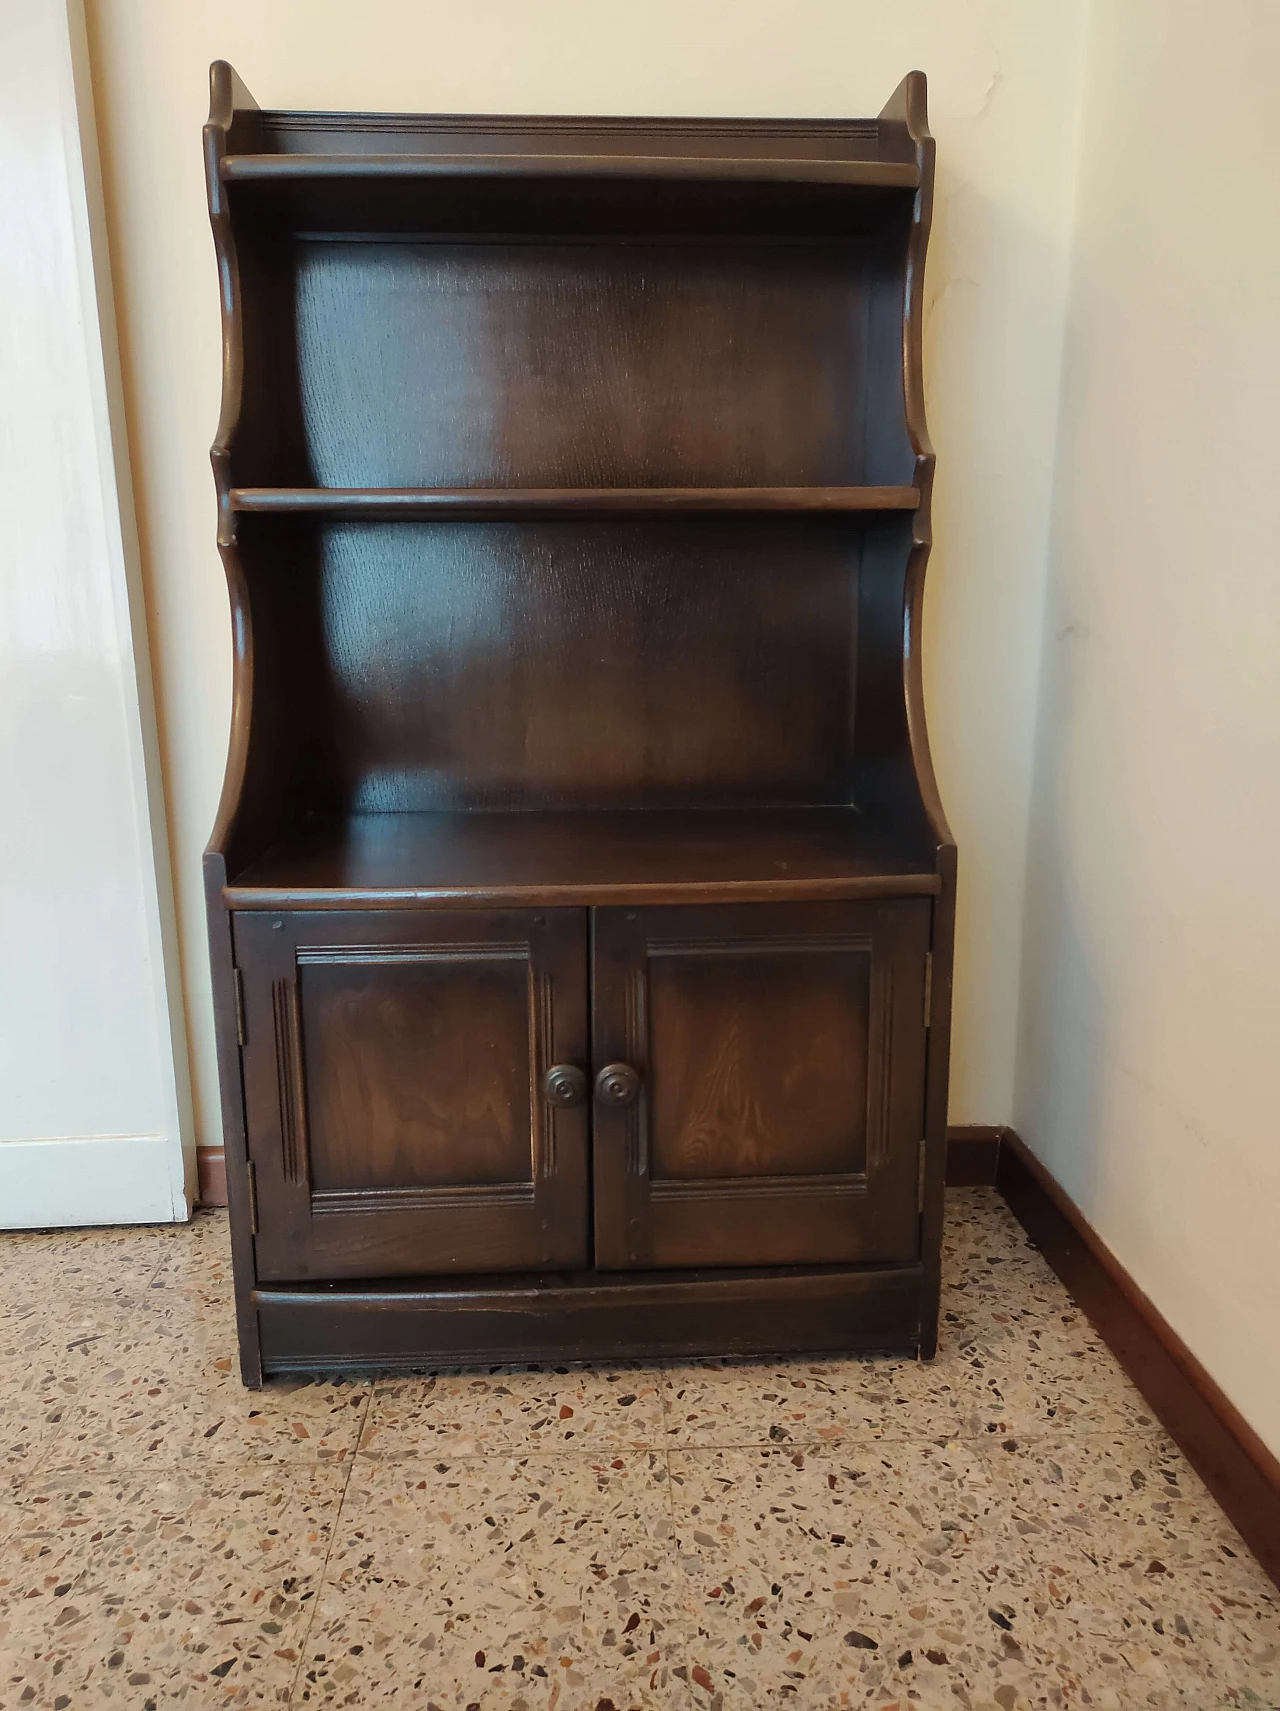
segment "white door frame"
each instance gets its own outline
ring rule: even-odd
[[[196,1192],[194,1136],[168,846],[82,0],[0,0],[0,448],[0,834],[0,1228],[183,1220]]]

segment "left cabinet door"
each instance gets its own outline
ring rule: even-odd
[[[588,1066],[586,913],[572,909],[541,911],[237,912],[233,937],[244,999],[244,1076],[249,1153],[256,1186],[258,1278],[275,1282],[583,1267],[588,1257],[587,1108],[578,1074]]]

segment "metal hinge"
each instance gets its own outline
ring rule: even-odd
[[[256,1236],[259,1232],[258,1199],[257,1193],[256,1170],[254,1163],[250,1160],[247,1164],[247,1175],[250,1222],[250,1233]]]
[[[233,985],[238,1046],[242,1047],[246,1046],[245,1010],[242,975],[240,969],[233,965]]]
[[[931,1026],[931,1013],[933,974],[933,963],[932,952],[926,952],[925,957],[923,1014],[923,1025],[926,1030]]]

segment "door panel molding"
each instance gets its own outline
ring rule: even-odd
[[[542,1078],[553,1063],[588,1064],[586,912],[564,911],[430,911],[318,916],[303,911],[236,916],[235,939],[247,1014],[244,1066],[250,1155],[255,1168],[260,1217],[255,1245],[259,1277],[273,1281],[584,1267],[589,1263],[586,1107],[556,1107],[542,1093]],[[527,1052],[527,1086],[512,1055]]]
[[[284,1179],[293,1186],[310,1189],[310,1177],[305,1072],[296,974],[272,982],[272,1001],[282,1141]]]
[[[460,963],[478,961],[527,960],[529,946],[520,940],[487,945],[483,942],[436,945],[427,943],[385,944],[320,944],[300,946],[295,954],[298,965],[315,964]]]
[[[635,1178],[646,1176],[649,1168],[647,1144],[648,1072],[650,1053],[648,1005],[648,983],[645,968],[637,967],[626,981],[624,989],[624,1039],[625,1061],[640,1069],[642,1079],[639,1096],[633,1104],[623,1109],[622,1120],[625,1126],[627,1170]]]
[[[873,959],[871,1004],[869,1022],[868,1065],[867,1157],[869,1170],[883,1166],[887,1160],[892,1140],[891,1102],[893,1088],[894,1002],[894,970],[892,962],[883,958]]]
[[[531,1120],[531,1173],[534,1180],[550,1181],[555,1177],[557,1146],[557,1108],[544,1098],[542,1090],[543,1077],[555,1059],[551,1049],[555,1034],[555,1009],[554,984],[546,972],[530,968],[529,983],[530,1020],[529,1025],[530,1050],[529,1057],[530,1081],[529,1097]]]
[[[728,1192],[737,1200],[802,1198],[809,1199],[819,1192],[823,1197],[864,1197],[868,1191],[868,1179],[866,1173],[852,1173],[845,1175],[829,1175],[688,1179],[660,1179],[650,1182],[649,1195],[655,1201],[681,1202],[708,1199],[723,1199]]]
[[[483,1210],[487,1207],[533,1207],[536,1199],[534,1184],[516,1183],[496,1185],[462,1185],[444,1188],[421,1187],[398,1189],[359,1190],[321,1190],[312,1192],[311,1205],[313,1216],[333,1215],[346,1216],[424,1211],[442,1212]]]
[[[604,1270],[752,1264],[887,1263],[912,1260],[919,1254],[918,1161],[923,1129],[923,976],[930,926],[928,903],[902,902],[599,909],[594,914],[593,1054],[595,1066],[625,1060],[641,1075],[641,1093],[629,1107],[597,1104],[594,1115],[596,1264]],[[768,977],[772,958],[786,958],[793,970],[786,980],[802,1004],[800,1029],[812,1014],[814,1049],[799,1074],[785,1050],[775,1061],[759,1049],[779,1004],[787,1002]],[[665,986],[666,1022],[656,1044],[651,971],[667,960],[724,961],[727,976]],[[713,1055],[672,1064],[670,1045],[684,1030]],[[796,1135],[796,1171],[767,1168],[789,1150],[788,1134]],[[736,982],[731,965],[739,957],[753,966]],[[715,1160],[721,1148],[724,1174],[695,1167]],[[808,970],[791,962],[798,957],[814,959],[811,991]],[[850,1168],[829,1168],[846,1151]],[[857,1106],[842,1107],[842,1099],[856,1092]],[[841,962],[862,958],[862,972]]]
[[[843,951],[863,951],[869,954],[872,948],[872,936],[865,933],[831,935],[795,933],[698,940],[687,940],[654,938],[648,942],[648,956],[710,957],[743,954],[810,954],[816,951],[836,953]]]

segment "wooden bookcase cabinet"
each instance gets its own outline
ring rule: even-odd
[[[909,75],[876,121],[795,122],[465,118],[265,112],[218,62],[204,147],[223,307],[225,397],[212,457],[235,640],[235,690],[226,786],[205,864],[243,1374],[514,1359],[893,1348],[934,1352],[938,1301],[955,861],[929,758],[920,684],[919,632],[933,464],[920,397],[920,295],[934,174],[922,74]]]

